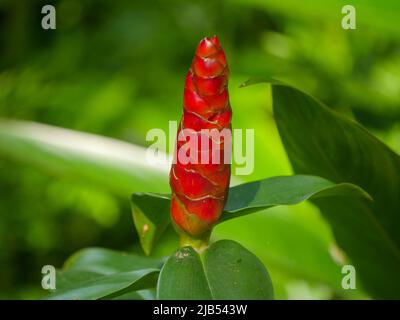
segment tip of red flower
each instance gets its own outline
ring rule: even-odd
[[[220,46],[218,38],[214,35],[213,37],[206,37],[201,40],[197,48],[196,53],[199,57],[207,57],[215,54],[221,49]]]
[[[215,47],[220,48],[220,46],[218,38],[215,34],[210,40],[215,46]]]

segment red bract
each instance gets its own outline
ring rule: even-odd
[[[230,147],[231,110],[227,88],[229,72],[224,51],[220,46],[218,39],[215,35],[211,38],[206,37],[199,44],[185,82],[184,93],[183,114],[178,131],[175,158],[170,174],[170,184],[172,189],[171,208],[171,215],[176,227],[192,237],[199,238],[207,236],[212,227],[218,220],[226,201],[230,177],[230,165],[226,159],[225,151]],[[229,132],[229,137],[224,136],[217,142],[212,134],[202,131],[203,129],[214,130],[218,133]],[[190,162],[181,160],[180,154],[187,156]],[[188,130],[192,133],[190,140],[185,134]],[[213,161],[214,156],[220,161]],[[193,136],[198,138],[193,140]],[[208,159],[205,163],[204,159]]]

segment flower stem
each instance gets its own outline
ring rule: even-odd
[[[192,247],[199,253],[203,252],[209,245],[209,234],[207,234],[207,236],[201,238],[197,238],[189,237],[191,236],[185,234],[181,234],[180,237],[180,247],[190,246]]]

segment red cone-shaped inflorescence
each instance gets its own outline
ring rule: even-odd
[[[224,52],[216,36],[209,38],[204,38],[198,46],[191,66],[186,78],[184,92],[183,114],[178,131],[175,158],[170,174],[170,184],[172,189],[171,210],[172,219],[177,227],[194,238],[200,238],[207,235],[220,216],[226,201],[230,178],[230,164],[225,152],[229,147],[229,156],[231,147],[230,140],[231,116],[232,114],[228,94],[228,78],[229,72]],[[218,133],[229,132],[229,138],[224,135],[218,141],[210,132]],[[181,154],[186,155],[190,160],[182,160]],[[182,133],[191,132],[189,137]]]

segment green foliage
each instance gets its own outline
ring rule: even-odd
[[[149,255],[152,249],[154,244],[160,237],[167,228],[170,222],[170,206],[169,195],[160,195],[154,196],[154,194],[142,193],[134,193],[131,198],[132,214],[136,230],[138,234],[142,248],[147,255]]]
[[[0,118],[50,124],[46,127],[24,122],[0,128],[0,298],[37,298],[47,294],[40,286],[40,269],[45,263],[60,266],[67,256],[83,247],[96,245],[142,254],[137,237],[133,234],[128,197],[131,192],[168,192],[168,168],[142,166],[146,132],[153,127],[168,129],[168,120],[177,120],[181,109],[182,81],[198,39],[206,35],[218,34],[231,67],[230,97],[233,110],[233,128],[255,128],[255,169],[252,175],[233,179],[236,184],[281,175],[293,174],[273,120],[271,95],[258,85],[237,91],[240,83],[251,75],[274,76],[318,97],[332,109],[358,121],[396,151],[400,151],[400,73],[398,13],[399,1],[354,0],[357,13],[357,30],[343,30],[340,25],[342,1],[248,0],[213,2],[203,0],[192,2],[175,0],[171,2],[97,1],[54,1],[57,11],[57,33],[39,29],[41,1],[1,1],[0,41],[3,45],[0,54]],[[351,262],[335,243],[328,220],[337,213],[323,210],[325,221],[314,204],[306,202],[299,205],[275,207],[220,224],[214,230],[212,239],[232,239],[244,245],[268,267],[277,298],[366,298],[359,283],[355,291],[341,289],[341,265]],[[388,276],[382,282],[369,285],[368,291],[375,297],[392,293],[381,286],[397,283],[391,266],[370,269],[367,258],[360,268],[373,279],[378,279],[377,273]],[[109,144],[98,153],[87,155],[92,141],[84,132],[112,138],[111,145],[120,146],[120,140],[130,143],[128,156]],[[164,256],[177,248],[172,229],[167,228],[151,255]],[[335,183],[350,182],[341,175],[337,181],[312,154],[309,161],[321,171],[317,173],[310,169],[295,172],[321,176]],[[322,131],[328,128],[312,120],[297,131],[298,143],[310,143],[319,137],[307,135],[311,123]],[[153,298],[153,290],[126,293],[118,298]],[[397,190],[393,182],[376,187],[389,194]],[[387,200],[378,200],[367,183],[360,186],[381,204]],[[359,240],[353,251],[365,252],[368,246]],[[77,135],[67,135],[54,127],[72,128]],[[370,254],[378,260],[384,253],[375,248]],[[360,218],[359,229],[367,229]],[[396,233],[396,224],[392,224],[391,233]],[[345,155],[351,163],[352,151]],[[371,175],[363,171],[366,181]],[[87,271],[74,274],[79,278]]]
[[[152,268],[160,268],[163,262],[159,259],[157,259],[124,253],[102,248],[88,248],[78,251],[65,261],[63,270],[72,271],[87,271],[105,275],[117,272],[123,272],[143,269]]]
[[[349,182],[358,185],[368,192],[375,201],[369,203],[355,200],[339,202],[328,199],[313,199],[331,226],[338,243],[345,251],[354,264],[365,287],[370,294],[378,298],[400,298],[399,292],[400,276],[398,271],[400,267],[399,209],[400,205],[400,157],[361,126],[332,111],[311,97],[293,88],[275,83],[273,87],[274,113],[281,136],[295,172],[301,174],[316,174],[338,183]],[[297,132],[302,132],[301,137]]]
[[[275,177],[244,184],[230,188],[227,203],[219,222],[220,223],[233,218],[238,217],[269,208],[281,205],[292,205],[297,204],[308,199],[329,197],[338,198],[346,197],[370,199],[369,195],[357,186],[348,183],[336,184],[320,177],[299,175],[300,176]],[[169,216],[170,206],[169,195],[165,195],[146,193],[136,193],[132,195],[132,209],[135,226],[140,238],[143,250],[149,255],[154,243],[166,229],[170,221]]]
[[[162,299],[271,299],[273,295],[272,283],[264,265],[250,252],[237,243],[232,241],[225,240],[216,242],[199,255],[192,247],[185,247],[172,254],[162,267],[160,277],[158,275],[162,261],[155,259],[141,257],[100,248],[90,248],[82,250],[76,253],[67,260],[63,269],[57,272],[57,289],[46,299],[59,300],[72,300],[111,299],[128,297],[130,299],[154,298],[152,291],[148,290],[157,286],[157,298]]]
[[[273,299],[273,293],[272,282],[264,266],[252,253],[236,242],[227,240],[222,240],[212,244],[210,247],[200,254],[190,247],[184,247],[175,252],[166,262],[161,271],[158,283],[157,296],[160,299],[231,299],[235,300],[242,299]]]
[[[111,299],[133,291],[137,291],[154,287],[157,281],[158,269],[145,269],[143,270],[131,271],[102,276],[86,275],[88,280],[77,281],[76,277],[74,281],[70,281],[71,285],[67,285],[64,289],[60,288],[54,294],[50,295],[48,299],[55,300],[81,300],[104,299]],[[65,280],[61,283],[65,284],[69,281]],[[68,277],[70,275],[66,274],[62,276]]]
[[[69,300],[96,299],[110,299],[122,296],[128,293],[136,292],[136,298],[141,299],[147,293],[140,290],[155,288],[159,270],[162,263],[160,260],[147,258],[100,248],[87,248],[76,253],[67,260],[63,269],[57,272],[56,286],[57,288],[47,299],[65,299]]]
[[[0,150],[23,162],[28,162],[46,170],[51,174],[56,174],[60,176],[78,176],[86,181],[93,182],[107,190],[122,196],[129,190],[165,190],[168,185],[164,178],[168,168],[149,164],[147,160],[145,148],[128,144],[114,139],[63,129],[42,124],[19,121],[0,120]]]

